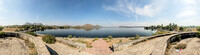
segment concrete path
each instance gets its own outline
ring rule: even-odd
[[[90,45],[94,46],[91,48],[86,49],[87,52],[97,55],[107,55],[111,53],[112,53],[112,51],[109,47],[109,45],[106,41],[101,38],[97,40]]]
[[[150,55],[155,47],[156,44],[164,38],[166,37],[164,35],[163,37],[159,37],[151,40],[148,40],[144,42],[137,44],[133,46],[128,47],[128,48],[123,50],[117,51],[111,54],[112,55]]]

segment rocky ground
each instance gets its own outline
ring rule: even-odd
[[[52,50],[50,51],[55,53],[52,54],[54,55],[92,55],[92,54],[82,51],[79,50],[75,48],[71,47],[67,45],[65,45],[57,42],[54,44],[47,44],[47,48]]]
[[[186,38],[188,39],[184,39],[182,40],[178,43],[176,45],[181,43],[183,43],[187,44],[186,48],[181,51],[181,53],[179,53],[178,51],[176,50],[179,50],[174,48],[175,44],[174,46],[171,47],[170,52],[169,50],[170,55],[200,55],[200,39],[198,38]]]
[[[148,40],[144,42],[131,46],[126,49],[125,49],[118,51],[115,52],[110,54],[111,55],[150,55],[152,52],[154,48],[157,43],[157,42],[161,41],[164,37],[160,37],[150,40]]]
[[[28,55],[29,54],[28,51],[28,47],[26,46],[25,45],[23,40],[13,37],[8,37],[10,38],[4,39],[0,38],[0,55]]]

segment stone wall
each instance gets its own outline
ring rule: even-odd
[[[179,34],[181,37],[182,38],[188,38],[193,36],[197,33],[195,32],[183,32],[185,33],[180,33],[168,36],[162,39],[162,41],[158,42],[155,46],[154,50],[152,51],[151,55],[165,55],[166,49],[169,43],[171,43],[175,41],[177,41],[178,38],[177,38]]]
[[[15,37],[13,36],[21,38],[25,40],[27,40],[35,44],[35,45],[38,55],[50,55],[49,51],[47,50],[46,46],[42,40],[35,37],[31,35],[25,33],[17,32],[6,32],[7,36],[10,36]]]
[[[149,40],[155,38],[169,35],[174,34],[176,33],[167,33],[169,34],[164,34],[152,36],[147,37],[147,38],[135,40],[123,43],[114,44],[112,45],[113,51],[118,51],[123,49],[128,48],[128,46],[134,45],[144,41]]]
[[[69,45],[69,46],[77,48],[81,50],[85,50],[87,48],[86,45],[86,44],[73,41],[63,39],[65,38],[63,37],[56,37],[56,41],[57,41],[63,44]]]

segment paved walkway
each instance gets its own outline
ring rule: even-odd
[[[92,53],[98,55],[107,55],[111,53],[112,53],[112,51],[109,47],[109,45],[106,41],[101,38],[97,40],[90,45],[94,46],[91,48],[86,49],[87,52]]]
[[[166,37],[164,36],[165,37],[160,37],[150,40],[149,40],[145,42],[140,43],[133,46],[131,46],[126,49],[114,52],[115,53],[111,53],[111,55],[150,55],[155,47],[156,44],[164,38]]]

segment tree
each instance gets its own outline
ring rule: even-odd
[[[4,28],[5,27],[0,26],[0,30],[1,32]]]

